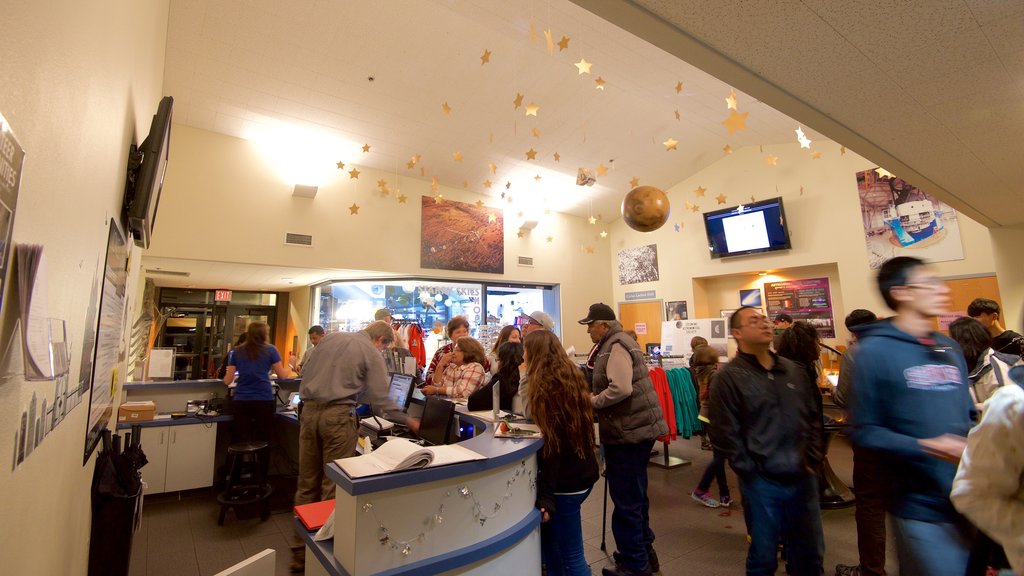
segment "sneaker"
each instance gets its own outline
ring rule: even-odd
[[[726,495],[722,496],[721,496],[719,500],[720,506],[728,508],[731,504],[732,500],[730,496]]]
[[[860,572],[859,565],[852,565],[837,564],[835,570],[835,576],[859,576]]]
[[[716,508],[720,506],[720,503],[709,495],[706,491],[695,490],[691,495],[692,498],[697,501],[710,508]]]
[[[711,451],[713,449],[712,445],[707,437],[708,436],[701,436],[701,450],[707,451]]]

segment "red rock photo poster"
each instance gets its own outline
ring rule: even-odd
[[[421,267],[426,268],[504,274],[504,233],[503,212],[499,209],[444,199],[438,203],[432,196],[422,196],[421,246]]]

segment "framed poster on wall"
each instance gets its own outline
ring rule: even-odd
[[[771,319],[784,312],[790,315],[794,321],[802,320],[806,321],[816,328],[822,338],[835,338],[835,330],[830,290],[828,277],[764,283],[764,290],[767,307],[767,316]]]

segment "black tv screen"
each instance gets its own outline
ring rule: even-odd
[[[172,117],[173,97],[167,96],[162,99],[154,116],[149,133],[137,150],[141,155],[141,162],[134,174],[134,185],[127,205],[128,227],[134,239],[135,244],[145,249],[149,247],[169,156],[169,145]]]
[[[718,258],[784,250],[789,250],[791,246],[782,199],[778,197],[731,208],[705,213],[704,220],[711,258]]]

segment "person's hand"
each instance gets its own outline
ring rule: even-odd
[[[420,419],[414,418],[408,418],[406,423],[406,427],[415,434],[418,434],[420,427]]]
[[[967,439],[961,436],[950,434],[944,434],[938,437],[926,439],[919,439],[918,443],[926,454],[949,463],[958,464],[965,449],[967,444]]]
[[[545,508],[540,508],[540,511],[542,515],[542,520],[541,518],[542,523],[546,523],[546,522],[550,521],[550,516],[548,512],[547,512]]]
[[[449,352],[441,355],[439,359],[437,370],[444,367],[452,361],[454,357],[454,352]]]

